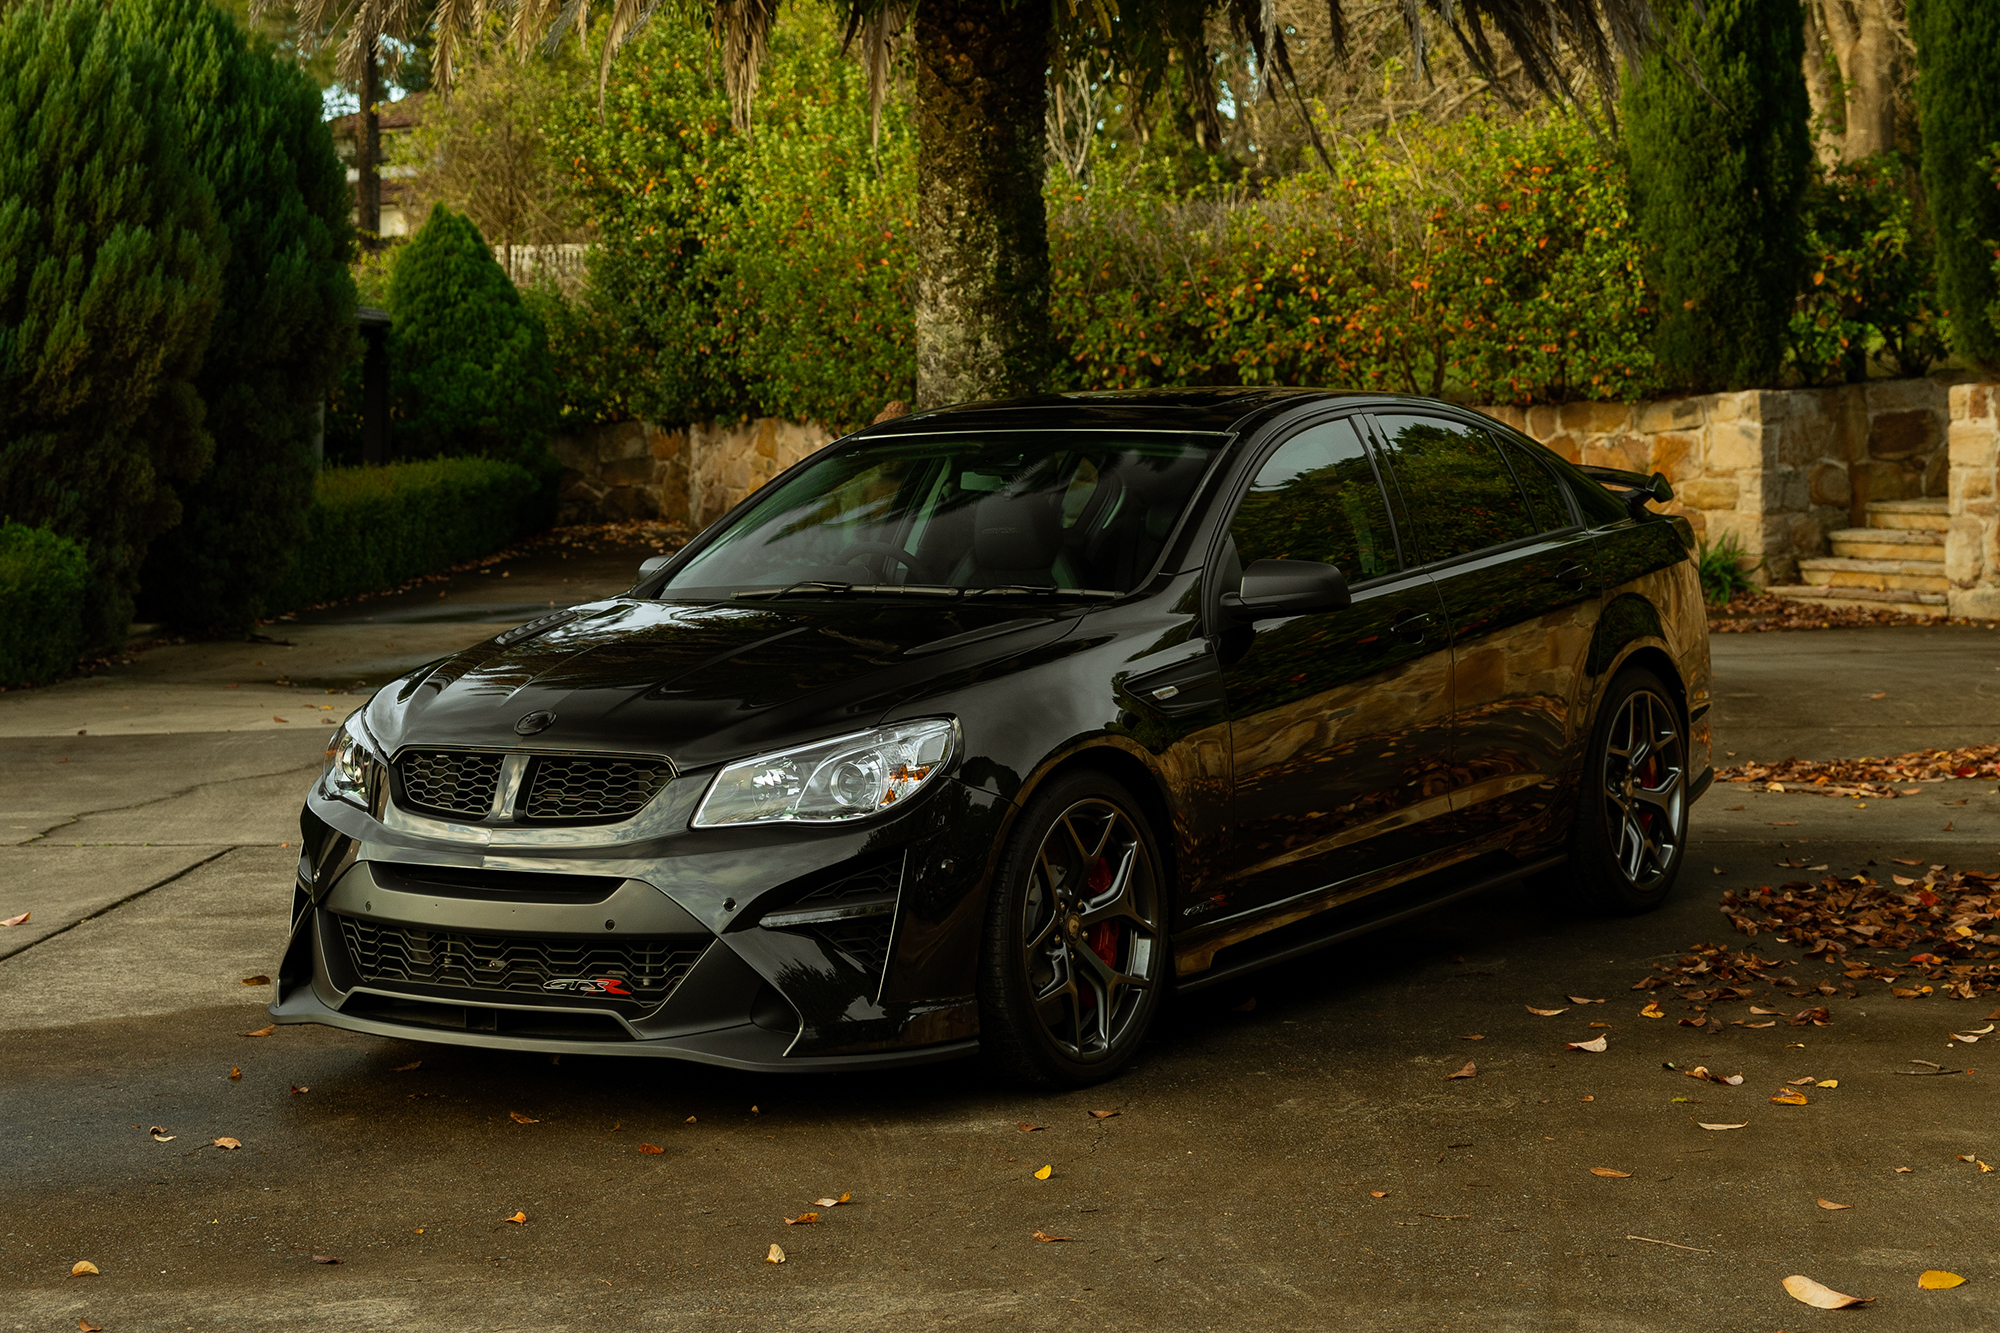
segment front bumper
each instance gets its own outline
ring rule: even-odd
[[[967,1056],[977,1050],[977,1004],[971,997],[983,879],[1000,806],[983,792],[956,784],[886,825],[832,836],[681,836],[596,854],[526,857],[497,848],[424,845],[353,809],[314,797],[307,805],[291,933],[270,1012],[278,1022],[324,1024],[373,1035],[503,1050],[672,1058],[760,1072],[884,1068]]]

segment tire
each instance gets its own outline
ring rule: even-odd
[[[1668,898],[1685,858],[1689,810],[1688,735],[1683,711],[1672,693],[1651,670],[1633,667],[1620,672],[1607,691],[1594,725],[1583,767],[1567,865],[1557,872],[1571,906],[1595,913],[1629,915],[1654,910]]]
[[[1128,790],[1104,774],[1081,772],[1059,779],[1032,799],[1008,841],[989,899],[978,981],[982,1044],[989,1062],[1005,1077],[1030,1084],[1079,1087],[1109,1079],[1130,1060],[1146,1036],[1171,972],[1167,919],[1167,888],[1153,830]]]

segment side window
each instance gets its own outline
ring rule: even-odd
[[[1292,559],[1324,562],[1338,567],[1351,583],[1392,573],[1399,567],[1393,533],[1373,466],[1355,425],[1344,419],[1309,427],[1282,445],[1260,468],[1237,512],[1231,530],[1239,559],[1245,566],[1259,559]]]
[[[1574,526],[1576,521],[1565,489],[1545,461],[1532,450],[1511,439],[1498,437],[1501,448],[1530,502],[1538,532],[1554,532]]]
[[[1533,536],[1539,530],[1525,498],[1492,438],[1484,430],[1436,417],[1399,414],[1375,417],[1386,441],[1385,454],[1417,527],[1422,562],[1452,560],[1482,549]]]

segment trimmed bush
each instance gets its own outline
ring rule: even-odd
[[[390,587],[500,549],[518,537],[548,526],[553,506],[547,487],[527,468],[497,459],[463,458],[417,461],[372,468],[331,468],[319,474],[305,541],[286,579],[270,596],[273,609],[291,609]]]
[[[518,461],[540,471],[549,466],[548,442],[556,424],[557,395],[544,332],[470,220],[440,204],[396,259],[390,282],[388,309],[392,319],[390,354],[396,449],[403,458],[475,454]]]
[[[212,453],[195,380],[215,314],[225,240],[216,222],[211,191],[189,160],[173,75],[159,48],[119,15],[87,0],[12,5],[0,18],[0,371],[0,512],[84,544],[91,572],[82,614],[86,647],[120,646],[130,619],[139,566],[149,543],[181,517],[177,489],[201,474]]]
[[[140,579],[145,617],[197,628],[242,629],[261,612],[266,594],[281,581],[305,532],[317,463],[311,446],[319,407],[352,350],[355,292],[346,264],[353,245],[344,172],[323,121],[321,98],[312,79],[266,44],[251,44],[229,16],[206,0],[119,0],[119,9],[166,50],[185,120],[192,163],[209,180],[228,243],[220,306],[196,383],[215,445],[213,466],[184,491],[182,522],[154,542]]]
[[[1776,385],[1803,266],[1801,199],[1810,175],[1809,105],[1802,72],[1803,18],[1798,0],[1679,0],[1668,8],[1663,46],[1648,55],[1624,97],[1634,215],[1661,313],[1655,347],[1665,387],[1694,393]]]
[[[1907,167],[1892,155],[1820,170],[1805,201],[1808,272],[1791,324],[1791,362],[1807,384],[1856,383],[1867,380],[1871,355],[1877,355],[1901,377],[1921,377],[1946,354],[1946,325],[1938,308],[1934,286],[1934,249],[1929,231],[1919,217]]]
[[[0,525],[0,685],[40,684],[59,676],[71,667],[84,647],[83,606],[89,579],[88,560],[83,546],[45,529],[9,522]]]
[[[2000,244],[2000,196],[1985,173],[1974,169],[2000,140],[2000,79],[1995,78],[1995,59],[2000,50],[2000,7],[1987,0],[1911,0],[1908,16],[1919,67],[1916,92],[1925,191],[1937,238],[1938,297],[1948,312],[1954,348],[1970,362],[1985,369],[2000,369],[2000,329],[1985,314],[1994,297],[1994,251]]]

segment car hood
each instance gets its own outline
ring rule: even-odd
[[[389,754],[411,745],[510,747],[617,753],[666,753],[684,772],[767,746],[872,724],[886,706],[924,680],[1015,659],[1064,637],[1080,620],[1082,608],[924,602],[846,601],[694,605],[622,600],[579,607],[578,619],[509,647],[490,641],[426,666],[380,691],[368,707],[369,727]],[[553,714],[553,722],[524,736],[515,725],[535,712]]]

